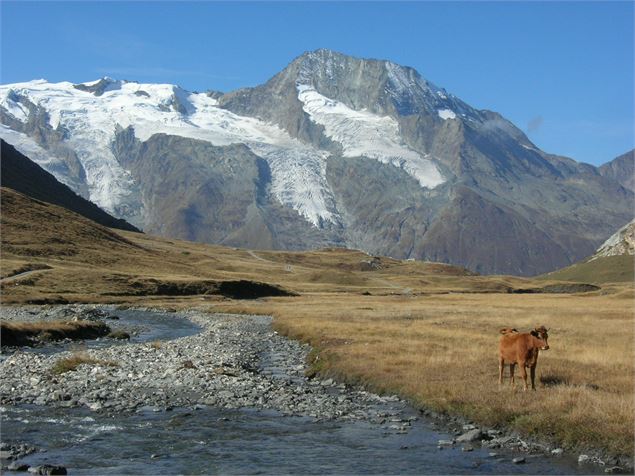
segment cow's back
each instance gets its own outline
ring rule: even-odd
[[[529,356],[530,352],[528,348],[529,346],[530,334],[524,333],[513,333],[511,334],[505,334],[500,337],[499,344],[499,353],[501,358],[507,361],[511,361],[515,362],[519,360],[526,360]]]

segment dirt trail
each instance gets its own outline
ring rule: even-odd
[[[19,273],[15,275],[0,279],[0,282],[3,283],[13,282],[14,281],[27,276],[34,273],[39,272],[44,272],[49,270],[47,269],[34,269],[36,270],[31,270]]]
[[[247,250],[248,254],[252,256],[254,258],[261,261],[268,262],[272,262],[257,255],[254,251],[250,250]]]

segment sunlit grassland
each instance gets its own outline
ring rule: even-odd
[[[635,380],[634,325],[632,291],[628,287],[619,294],[587,296],[575,295],[450,294],[410,297],[404,296],[387,297],[338,295],[305,297],[291,300],[272,299],[260,304],[231,303],[217,304],[212,307],[224,311],[272,313],[277,331],[308,342],[318,350],[310,361],[315,370],[350,382],[361,383],[381,392],[397,393],[424,407],[461,414],[483,424],[510,427],[524,434],[547,438],[568,447],[594,447],[625,455],[632,455],[635,410],[633,388]],[[523,392],[520,384],[513,390],[507,380],[501,388],[497,382],[498,329],[509,325],[526,331],[542,323],[550,329],[550,350],[540,353],[537,374],[537,391]]]

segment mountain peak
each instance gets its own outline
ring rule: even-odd
[[[461,114],[476,119],[477,112],[451,94],[421,76],[416,69],[383,59],[360,58],[324,48],[306,52],[294,60],[287,69],[294,72],[296,86],[311,86],[326,97],[340,101],[357,110],[365,109],[380,114],[410,115],[425,112],[445,120],[454,119]]]

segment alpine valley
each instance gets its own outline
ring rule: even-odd
[[[498,113],[474,108],[420,76],[414,69],[387,61],[360,59],[322,49],[303,54],[263,85],[230,92],[190,92],[171,84],[146,84],[106,78],[85,84],[52,83],[42,80],[0,86],[0,137],[76,192],[116,216],[149,233],[174,238],[248,248],[297,250],[333,246],[355,248],[374,254],[452,263],[482,273],[534,275],[561,268],[590,255],[614,232],[633,219],[634,182],[619,171],[633,168],[632,152],[598,168],[541,151],[516,127]]]

